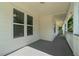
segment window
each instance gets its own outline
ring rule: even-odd
[[[14,18],[13,22],[15,23],[24,24],[24,13],[19,11],[15,9],[14,8],[13,15],[14,13]]]
[[[14,27],[13,31],[14,29],[14,38],[24,36],[24,26],[22,25],[18,25],[14,24],[13,27]]]
[[[73,17],[70,17],[68,21],[68,30],[69,32],[73,32]]]
[[[33,17],[28,15],[27,16],[27,25],[33,25]]]
[[[24,35],[24,13],[14,8],[13,11],[13,36],[14,38],[23,37]]]
[[[33,35],[33,17],[29,15],[27,15],[27,35]]]
[[[27,35],[32,35],[33,33],[33,27],[31,26],[27,26]]]

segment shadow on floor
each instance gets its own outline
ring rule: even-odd
[[[28,46],[30,46],[34,48],[49,54],[51,55],[58,56],[73,56],[73,53],[67,42],[65,37],[61,35],[57,35],[54,40],[50,42],[51,41],[39,40],[38,41],[33,43]]]

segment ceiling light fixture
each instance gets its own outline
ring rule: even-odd
[[[46,2],[40,2],[40,4],[44,4]]]

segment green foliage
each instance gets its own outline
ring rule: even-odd
[[[70,17],[69,21],[68,22],[68,30],[69,32],[73,32],[73,17]]]

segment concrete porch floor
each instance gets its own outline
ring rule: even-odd
[[[48,41],[40,40],[36,42],[29,45],[30,46],[34,48],[49,54],[51,55],[58,56],[73,56],[73,53],[70,47],[69,48],[68,42],[67,42],[65,37],[61,35],[57,35],[54,40],[50,42]]]

